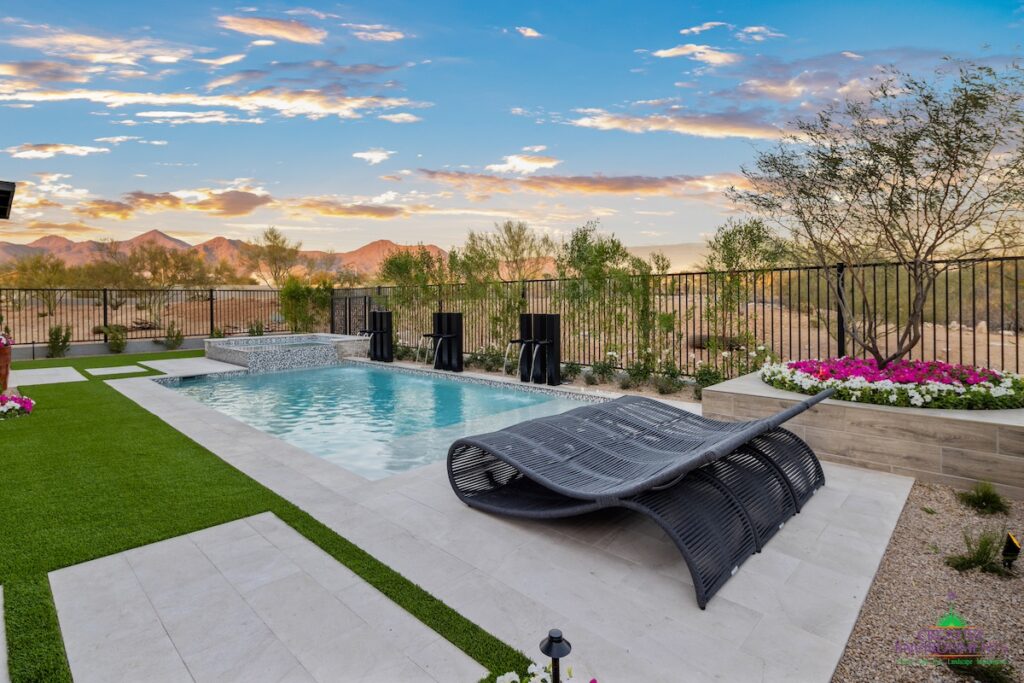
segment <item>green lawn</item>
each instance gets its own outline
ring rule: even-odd
[[[22,392],[38,402],[36,410],[30,417],[0,420],[0,443],[5,445],[0,462],[0,578],[3,588],[11,682],[71,681],[47,576],[49,571],[259,513],[272,512],[487,668],[491,679],[509,670],[524,672],[529,660],[281,497],[263,487],[98,380],[85,382],[25,387]],[[64,364],[79,368],[127,365],[139,360],[201,355],[199,351],[168,354],[128,355],[14,363],[15,370]]]

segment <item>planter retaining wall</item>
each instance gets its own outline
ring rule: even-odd
[[[1024,409],[983,411],[904,408],[855,403],[829,399],[787,423],[786,427],[805,440],[821,459],[853,466],[885,471],[965,489],[982,480],[992,482],[1003,494],[1016,499],[1024,499]],[[802,394],[780,390],[763,383],[756,372],[703,390],[703,414],[709,418],[729,420],[754,419],[773,414],[805,398]]]

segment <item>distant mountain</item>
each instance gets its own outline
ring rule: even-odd
[[[176,250],[193,250],[212,265],[225,261],[241,273],[245,270],[243,254],[246,243],[241,240],[216,237],[195,246],[157,230],[151,230],[132,238],[115,243],[118,249],[125,252],[142,245],[153,244]],[[0,263],[32,255],[48,253],[58,257],[70,266],[78,266],[98,259],[104,246],[101,242],[89,240],[78,242],[59,236],[46,236],[24,245],[5,242],[0,242]],[[303,257],[321,260],[328,258],[363,275],[371,275],[377,272],[382,261],[392,252],[416,250],[419,245],[403,245],[387,240],[377,240],[350,252],[330,252],[313,250],[300,252]],[[425,245],[426,249],[435,255],[446,254],[444,250],[434,245]]]

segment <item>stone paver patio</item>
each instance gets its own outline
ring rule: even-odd
[[[269,512],[52,572],[50,580],[72,673],[77,683],[125,681],[245,681],[249,683],[287,681],[417,681],[426,683],[478,681],[487,671]]]
[[[537,643],[549,627],[561,627],[575,646],[571,662],[580,673],[603,681],[703,681],[708,680],[827,681],[840,657],[911,486],[909,478],[824,463],[827,483],[761,552],[748,560],[702,612],[697,606],[685,563],[660,529],[640,516],[614,511],[573,520],[522,522],[487,515],[462,505],[450,489],[443,461],[373,483],[146,379],[111,380],[111,385],[253,478],[282,495],[506,642],[536,658]]]
[[[72,367],[61,367],[20,370],[10,370],[9,387],[88,381],[88,377],[85,377]]]

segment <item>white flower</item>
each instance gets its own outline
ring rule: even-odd
[[[496,683],[520,683],[519,675],[515,672],[509,672],[500,676],[496,679]]]
[[[728,351],[723,351],[721,355],[722,355],[723,358],[729,358],[731,355],[732,354]]]
[[[765,351],[766,347],[763,345],[759,345],[755,348],[758,352],[762,352]]]

